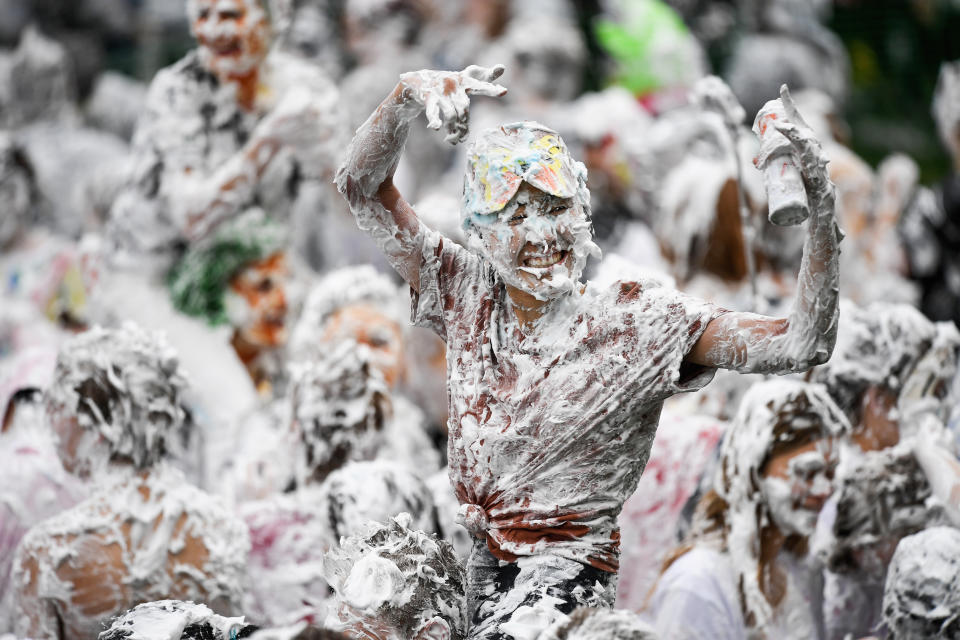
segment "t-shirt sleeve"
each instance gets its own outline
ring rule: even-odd
[[[617,302],[629,304],[631,319],[638,333],[636,358],[651,368],[651,374],[645,382],[648,394],[663,398],[677,393],[698,390],[710,382],[716,373],[716,368],[687,363],[686,358],[711,321],[728,311],[707,301],[690,296],[671,288],[650,283],[622,282]]]
[[[454,314],[468,312],[479,291],[483,273],[482,262],[477,256],[450,239],[423,226],[419,272],[419,293],[411,287],[411,322],[415,325],[431,329],[446,341],[455,319]]]

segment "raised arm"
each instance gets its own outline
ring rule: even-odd
[[[772,373],[781,374],[804,371],[829,359],[836,341],[838,310],[838,244],[842,236],[835,219],[835,187],[829,180],[826,168],[827,160],[811,129],[805,124],[784,86],[781,96],[789,121],[776,124],[777,129],[789,139],[797,151],[806,189],[810,212],[797,289],[790,314],[787,318],[773,318],[751,313],[729,313],[712,320],[687,357],[688,361],[697,364],[733,369],[745,373]]]
[[[503,74],[504,66],[485,68],[472,65],[460,72],[449,72],[425,70],[402,74],[397,86],[358,130],[348,149],[346,159],[336,175],[337,187],[347,200],[360,228],[374,239],[393,266],[414,289],[418,291],[422,227],[412,208],[403,198],[393,183],[393,177],[407,138],[411,121],[425,110],[429,128],[438,129],[445,125],[447,133],[446,140],[454,144],[464,139],[468,131],[470,95],[502,96],[507,89],[491,82]]]
[[[318,101],[312,92],[301,86],[287,92],[281,101],[255,128],[246,144],[210,175],[203,176],[187,172],[174,179],[171,191],[180,194],[173,206],[175,217],[179,220],[185,235],[192,240],[200,239],[242,211],[253,198],[254,193],[271,163],[285,147],[295,149],[306,144],[318,144],[316,123],[324,120],[328,116],[320,111],[326,106]]]

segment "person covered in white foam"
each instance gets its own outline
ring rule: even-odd
[[[158,73],[150,85],[145,108],[134,137],[134,171],[113,205],[108,235],[116,249],[116,264],[161,275],[185,244],[204,239],[223,222],[256,208],[288,221],[297,202],[312,183],[327,184],[342,142],[338,89],[316,65],[271,47],[272,28],[265,0],[187,0],[187,17],[198,46],[180,61]]]
[[[942,518],[960,525],[960,469],[953,440],[945,425],[955,401],[951,389],[957,368],[960,334],[951,322],[930,322],[918,309],[902,304],[875,303],[863,308],[843,300],[837,346],[830,362],[813,370],[813,378],[824,383],[853,426],[849,447],[845,450],[839,476],[844,490],[831,498],[823,508],[814,545],[817,553],[829,559],[824,588],[824,617],[828,638],[842,638],[848,633],[866,635],[881,622],[880,598],[887,565],[898,540]]]
[[[379,456],[407,464],[415,473],[425,477],[441,469],[440,457],[426,428],[426,418],[420,408],[405,396],[408,358],[422,357],[422,354],[407,354],[405,321],[403,316],[405,297],[387,275],[377,272],[372,266],[364,265],[343,268],[328,272],[309,291],[300,317],[291,335],[288,351],[290,362],[303,362],[315,359],[345,339],[368,347],[372,366],[379,371],[390,393],[393,417],[384,428],[384,443]]]
[[[819,145],[783,91],[787,120],[776,125],[790,140],[802,166],[811,214],[794,307],[786,319],[725,311],[710,304],[646,282],[620,282],[603,288],[579,282],[587,258],[594,253],[585,168],[571,158],[558,134],[535,122],[512,123],[479,134],[469,154],[461,215],[469,248],[461,247],[424,226],[392,181],[413,120],[425,111],[430,128],[446,128],[448,141],[459,142],[467,135],[470,95],[502,96],[507,89],[492,83],[504,69],[472,66],[461,72],[421,71],[407,73],[356,134],[336,179],[361,228],[373,237],[412,290],[413,321],[433,329],[447,341],[450,475],[461,503],[460,516],[477,540],[469,564],[472,638],[505,638],[500,629],[529,599],[558,614],[582,605],[612,605],[619,556],[616,516],[636,486],[650,451],[662,403],[669,396],[705,386],[718,366],[745,372],[782,373],[804,370],[829,358],[836,335],[838,230],[834,218],[834,194]]]
[[[820,608],[820,568],[807,554],[808,537],[814,532],[818,513],[833,490],[833,478],[838,461],[841,437],[850,431],[849,423],[822,386],[787,380],[758,383],[748,392],[722,444],[720,462],[712,490],[706,493],[698,504],[689,540],[669,558],[650,601],[649,610],[660,636],[677,640],[701,638],[745,639],[749,637],[823,638]]]
[[[244,589],[248,537],[242,523],[213,498],[190,485],[181,473],[165,463],[165,442],[185,419],[181,401],[187,382],[179,370],[177,356],[161,338],[130,325],[114,330],[96,328],[76,337],[62,348],[45,404],[65,470],[97,483],[92,497],[32,528],[17,550],[11,580],[15,598],[15,632],[30,637],[61,638],[93,637],[110,618],[139,602],[168,598],[204,601],[221,614],[236,612]]]
[[[276,480],[289,470],[291,458],[295,468],[290,483],[276,484],[258,500],[245,503],[238,508],[250,532],[253,548],[248,566],[252,580],[245,610],[258,621],[273,624],[291,624],[300,620],[323,619],[329,590],[322,576],[323,553],[336,546],[341,538],[359,532],[368,520],[385,521],[403,511],[414,514],[417,529],[434,533],[436,516],[432,495],[424,483],[406,465],[379,459],[368,462],[350,462],[373,458],[379,450],[385,425],[389,422],[390,403],[381,380],[364,347],[346,341],[314,363],[303,365],[295,372],[286,433],[271,431],[249,434],[248,443],[264,453],[261,457],[243,456],[239,470],[251,476],[264,469]],[[293,439],[290,448],[265,448],[264,442]]]

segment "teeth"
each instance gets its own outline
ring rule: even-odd
[[[530,257],[526,258],[525,262],[527,266],[537,268],[543,268],[555,265],[560,262],[563,256],[563,251],[557,251],[549,256],[543,257]]]

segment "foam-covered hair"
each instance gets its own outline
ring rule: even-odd
[[[870,386],[879,386],[899,394],[908,378],[926,354],[934,348],[944,353],[944,375],[950,376],[948,368],[956,369],[956,352],[960,345],[960,339],[954,327],[940,326],[927,319],[922,313],[913,307],[903,304],[875,303],[865,308],[861,308],[848,301],[843,301],[841,309],[837,343],[830,361],[814,371],[814,379],[826,385],[834,398],[849,416],[856,415],[862,393]]]
[[[137,469],[149,468],[164,455],[167,435],[182,427],[185,415],[180,401],[187,382],[180,371],[177,354],[159,334],[146,332],[131,323],[117,329],[94,328],[65,343],[58,354],[52,386],[47,390],[47,404],[50,411],[76,418],[79,428],[96,432],[107,443],[111,461],[131,461]]]
[[[769,510],[764,501],[762,490],[763,472],[768,461],[778,451],[826,437],[850,433],[850,425],[844,414],[831,398],[824,386],[786,379],[777,379],[755,384],[743,397],[738,413],[725,434],[713,490],[729,505],[725,520],[729,529],[726,537],[728,550],[739,575],[746,613],[752,616],[757,628],[762,628],[771,620],[772,610],[757,582],[759,528],[769,519]]]
[[[432,493],[424,482],[410,471],[406,466],[380,459],[370,461],[352,462],[330,474],[324,483],[323,488],[332,529],[336,539],[362,533],[370,520],[384,522],[402,513],[410,513],[413,529],[428,533],[435,533],[437,528],[437,517]]]
[[[204,604],[174,600],[162,600],[138,605],[113,620],[110,627],[99,634],[98,640],[234,640],[250,636],[257,628],[245,623],[243,617],[225,617],[217,614]]]
[[[960,530],[950,527],[934,527],[907,537],[900,541],[889,566],[883,597],[883,618],[893,640],[905,640],[915,638],[955,638],[960,636]]]
[[[803,443],[808,436],[819,437],[839,436],[850,432],[850,424],[823,385],[806,383],[793,380],[779,379],[755,384],[743,397],[738,413],[726,434],[720,452],[720,475],[715,484],[715,491],[731,505],[743,502],[755,502],[759,496],[763,469],[773,453],[779,448]]]
[[[326,553],[324,564],[325,577],[335,592],[338,604],[346,604],[359,618],[390,624],[403,638],[413,638],[423,625],[436,616],[443,619],[449,627],[451,640],[461,640],[466,637],[465,571],[449,542],[410,528],[410,514],[401,514],[385,523],[371,523],[365,534],[344,539],[339,549]]]
[[[289,10],[288,7],[291,3],[290,0],[239,0],[249,7],[261,10],[266,12],[268,18],[277,15],[284,17]],[[192,23],[199,14],[198,0],[187,0],[185,7],[188,20]]]
[[[304,447],[304,454],[298,474],[304,477],[319,472],[322,476],[352,459],[370,459],[381,444],[383,427],[391,408],[384,381],[376,368],[371,365],[369,348],[351,341],[344,341],[331,347],[319,360],[297,364],[291,367],[290,410],[293,429],[299,436]]]
[[[286,228],[266,217],[262,211],[255,209],[235,220],[222,226],[210,240],[190,248],[168,274],[167,282],[174,306],[184,314],[205,318],[212,326],[228,322],[226,295],[230,280],[246,266],[283,250],[286,246],[287,234]]]
[[[327,273],[310,289],[300,317],[292,334],[288,349],[293,356],[299,359],[317,350],[320,335],[328,317],[338,310],[353,304],[367,303],[379,309],[400,323],[402,319],[399,302],[399,289],[390,278],[369,265],[360,265],[341,268]]]
[[[835,493],[837,497],[837,515],[833,527],[835,542],[826,559],[831,570],[838,573],[866,571],[872,576],[882,576],[883,567],[865,566],[856,552],[916,533],[928,526],[942,521],[942,506],[928,503],[932,491],[925,475],[907,445],[865,453],[860,461],[846,473]]]

